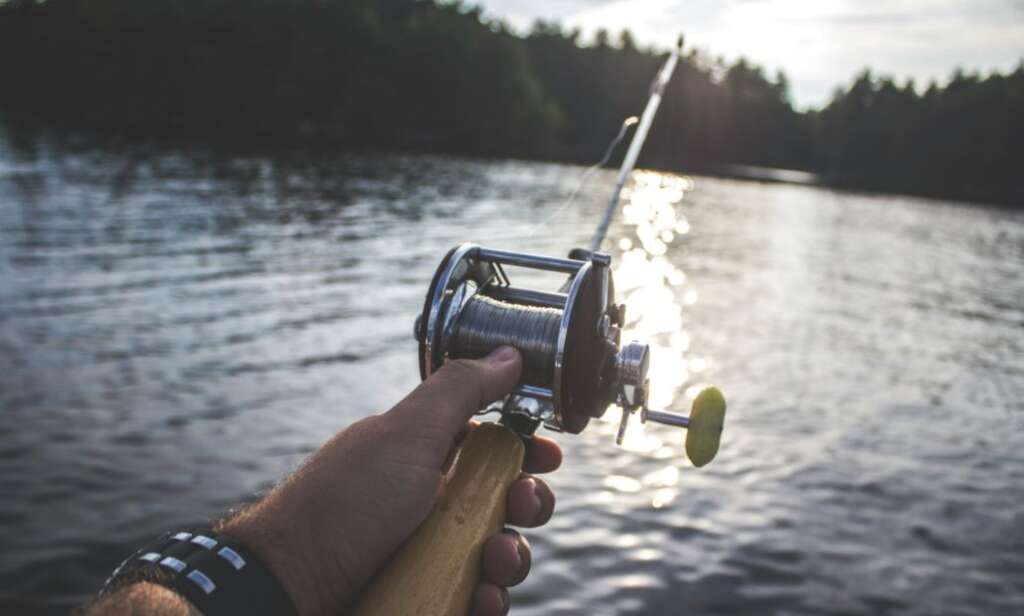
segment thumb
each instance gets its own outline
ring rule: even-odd
[[[442,438],[453,439],[476,412],[511,392],[521,375],[522,361],[519,352],[511,346],[503,346],[493,351],[485,358],[474,360],[460,359],[447,362],[393,409],[393,413],[401,415],[403,420],[427,428],[440,430]]]

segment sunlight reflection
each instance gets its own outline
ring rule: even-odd
[[[671,445],[665,445],[654,452],[650,457],[661,460],[675,460],[678,456],[678,451]]]
[[[616,289],[626,305],[626,319],[622,340],[644,340],[649,344],[651,354],[649,404],[652,408],[671,408],[682,390],[689,399],[700,388],[692,383],[692,375],[704,373],[712,361],[706,357],[688,357],[691,339],[686,329],[685,310],[699,301],[700,293],[690,285],[686,273],[674,264],[670,252],[673,243],[684,240],[691,230],[690,223],[681,211],[681,201],[694,185],[692,179],[647,171],[634,172],[622,211],[624,224],[628,232],[616,242],[619,252],[615,274]],[[666,507],[675,501],[680,474],[677,449],[685,434],[646,428],[638,422],[631,422],[624,436],[623,446],[625,450],[664,460],[669,464],[638,479],[611,474],[605,481],[605,487],[620,492],[649,491],[651,507]],[[621,410],[613,406],[603,418],[610,429],[619,422]]]
[[[616,536],[613,542],[615,547],[623,549],[628,549],[640,545],[641,541],[641,537],[636,534],[627,533]]]
[[[655,491],[652,497],[651,502],[652,507],[656,508],[662,508],[672,503],[676,499],[678,492],[675,488],[663,488]]]
[[[644,430],[642,425],[638,422],[632,420],[627,427],[622,443],[621,447],[626,450],[631,452],[648,454],[660,449],[664,444],[662,439],[650,432]],[[616,407],[616,409],[621,418],[621,411]]]
[[[631,477],[620,475],[609,475],[604,480],[604,486],[618,492],[625,493],[634,493],[639,491],[642,487],[640,481]]]
[[[641,480],[644,485],[653,486],[659,486],[668,487],[677,485],[679,480],[679,469],[674,465],[668,465],[668,466],[646,474]]]
[[[641,548],[634,551],[630,554],[633,560],[646,561],[651,561],[663,559],[663,552],[657,549],[651,548]]]
[[[659,579],[647,574],[635,573],[637,574],[630,574],[622,575],[616,578],[615,583],[618,588],[651,588],[659,586]]]
[[[684,329],[683,307],[695,304],[699,298],[698,290],[687,287],[688,277],[666,257],[669,245],[690,231],[689,221],[677,210],[686,192],[693,188],[693,181],[687,178],[646,171],[639,171],[633,174],[633,184],[623,208],[623,219],[627,227],[631,227],[636,238],[623,237],[619,242],[620,254],[615,274],[616,285],[626,304],[627,321],[623,335],[624,340],[638,339],[647,341],[651,346],[651,364],[649,402],[652,407],[665,407],[671,405],[678,390],[687,384],[690,372],[685,354],[689,348],[689,336]]]

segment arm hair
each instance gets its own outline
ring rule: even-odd
[[[148,582],[140,582],[120,589],[108,595],[99,596],[74,612],[75,616],[203,616],[187,599],[167,588]]]

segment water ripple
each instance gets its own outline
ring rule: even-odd
[[[559,496],[558,513],[547,528],[529,533],[535,554],[533,576],[513,594],[516,614],[997,614],[1024,613],[1024,277],[1024,216],[955,204],[641,172],[628,189],[627,206],[610,235],[618,289],[630,308],[629,332],[654,343],[653,402],[682,412],[701,383],[716,382],[730,398],[730,413],[720,455],[712,465],[697,471],[682,456],[682,433],[653,426],[631,428],[623,449],[614,448],[614,412],[578,437],[565,437],[566,465],[550,479]],[[587,241],[614,177],[599,175],[576,203],[539,227],[574,185],[578,168],[563,165],[403,156],[310,156],[223,158],[208,152],[66,151],[50,143],[26,153],[0,141],[0,484],[0,612],[61,613],[94,590],[118,560],[158,531],[217,514],[272,484],[337,429],[362,416],[388,408],[418,381],[410,325],[437,261],[450,245],[466,240],[556,255]]]

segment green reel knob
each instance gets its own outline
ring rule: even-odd
[[[673,413],[642,408],[641,413],[642,422],[651,421],[666,425],[687,428],[688,432],[685,443],[687,456],[695,467],[701,467],[713,460],[718,451],[724,424],[726,404],[723,394],[713,385],[702,390],[694,400],[689,417]]]
[[[696,467],[701,467],[709,463],[717,454],[724,425],[726,402],[720,390],[712,386],[702,390],[694,400],[691,411],[685,445],[687,456]]]

